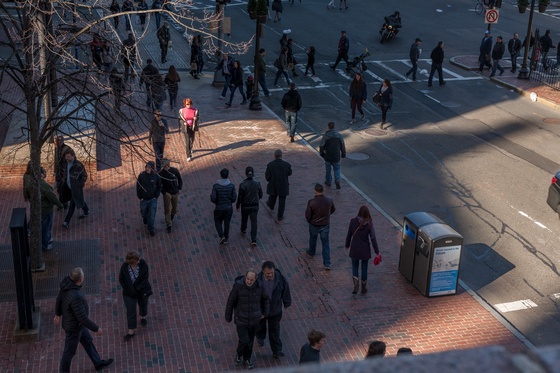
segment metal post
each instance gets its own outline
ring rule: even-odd
[[[218,48],[215,54],[217,60],[218,65],[222,60],[223,50],[222,52],[223,44],[222,40],[223,36],[223,20],[225,15],[225,11],[224,0],[217,0],[217,5],[216,9],[218,12],[219,17],[218,24]],[[225,84],[225,80],[222,75],[221,71],[218,70],[214,72],[214,76],[212,84],[214,86],[221,86]]]
[[[261,28],[261,24],[259,19],[261,16],[257,14],[256,25],[256,41],[255,45],[254,66],[254,84],[253,95],[250,102],[249,109],[252,110],[262,110],[261,100],[259,96],[259,85],[258,87],[259,73],[257,63],[260,47]]]
[[[535,4],[535,0],[532,0],[531,3],[530,13],[529,17],[529,21],[526,35],[524,55],[522,65],[519,71],[518,79],[529,79],[529,70],[527,66],[528,53],[530,45],[531,36],[532,30],[532,25],[534,13]]]

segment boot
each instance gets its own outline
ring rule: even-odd
[[[367,292],[367,280],[362,280],[362,284],[361,293],[364,294]]]
[[[353,277],[353,281],[354,287],[352,293],[353,294],[357,294],[359,287],[359,281],[358,277],[354,276]]]

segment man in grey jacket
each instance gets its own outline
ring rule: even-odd
[[[334,174],[336,189],[341,189],[340,180],[340,159],[346,157],[346,152],[344,140],[338,132],[334,130],[335,126],[334,122],[328,122],[328,129],[325,133],[321,141],[319,151],[325,162],[326,175],[324,184],[330,187],[332,182],[331,167],[334,171]]]
[[[230,223],[233,213],[233,209],[232,204],[236,202],[237,196],[235,186],[228,178],[229,176],[229,170],[225,168],[220,171],[221,180],[220,178],[213,186],[211,194],[211,202],[215,203],[214,217],[214,221],[217,232],[220,238],[220,244],[227,244],[229,235]]]

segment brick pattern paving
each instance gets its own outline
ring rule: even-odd
[[[499,344],[514,352],[526,349],[506,328],[461,288],[457,295],[430,299],[423,296],[397,272],[401,232],[371,206],[383,260],[381,266],[370,265],[369,292],[365,295],[352,296],[351,264],[343,245],[349,220],[356,214],[360,205],[368,203],[344,181],[341,190],[327,189],[326,194],[334,198],[337,209],[331,221],[331,252],[333,271],[323,270],[319,245],[317,258],[310,260],[302,255],[307,247],[308,236],[304,213],[306,201],[313,196],[313,185],[324,180],[323,161],[301,140],[290,144],[282,123],[265,108],[256,112],[238,104],[242,99],[236,95],[232,109],[218,99],[219,91],[208,84],[197,85],[185,74],[180,97],[191,96],[200,111],[203,123],[192,162],[186,162],[183,137],[173,119],[165,153],[180,170],[186,182],[172,234],[166,233],[161,198],[156,221],[156,237],[150,237],[141,220],[134,179],[145,163],[121,148],[122,166],[93,172],[84,194],[92,213],[88,219],[77,220],[76,215],[67,231],[61,227],[63,214],[55,214],[54,241],[98,238],[100,242],[100,262],[101,294],[88,294],[91,316],[105,332],[94,339],[102,357],[113,357],[116,361],[109,371],[128,372],[218,372],[236,369],[233,358],[237,341],[234,325],[224,322],[225,301],[235,277],[251,267],[257,269],[264,260],[273,260],[288,279],[292,287],[293,305],[283,313],[282,336],[286,358],[273,359],[268,345],[255,348],[255,368],[296,364],[308,330],[318,328],[327,333],[327,343],[322,353],[324,362],[362,360],[368,341],[380,338],[388,343],[388,355],[394,355],[399,347],[409,346],[418,354]],[[230,180],[237,185],[242,181],[245,166],[252,165],[265,188],[264,171],[275,149],[281,149],[294,168],[284,221],[278,223],[262,202],[259,214],[258,246],[251,249],[249,238],[239,235],[240,214],[235,212],[228,246],[220,246],[215,232],[209,195],[222,167],[230,168]],[[35,343],[11,344],[17,311],[15,303],[0,303],[0,366],[12,372],[56,372],[64,341],[64,331],[53,325],[54,299],[37,301],[42,310],[41,340]],[[147,328],[139,327],[137,336],[127,343],[122,338],[126,332],[126,318],[117,276],[126,251],[138,249],[149,265],[154,294],[150,302]],[[0,224],[6,228],[12,208],[25,206],[21,193],[23,168],[4,169],[0,191]],[[79,349],[73,363],[73,372],[92,371],[92,365],[83,350]],[[0,242],[10,243],[9,229],[0,230]],[[58,255],[56,248],[45,255]]]

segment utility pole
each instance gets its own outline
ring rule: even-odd
[[[222,39],[223,37],[223,24],[225,9],[225,0],[216,0],[216,12],[219,18],[218,21],[218,48],[215,55],[219,64],[222,59],[223,50],[222,52],[223,45]],[[222,86],[225,84],[225,80],[222,75],[222,71],[214,71],[214,78],[212,84],[214,86]]]

